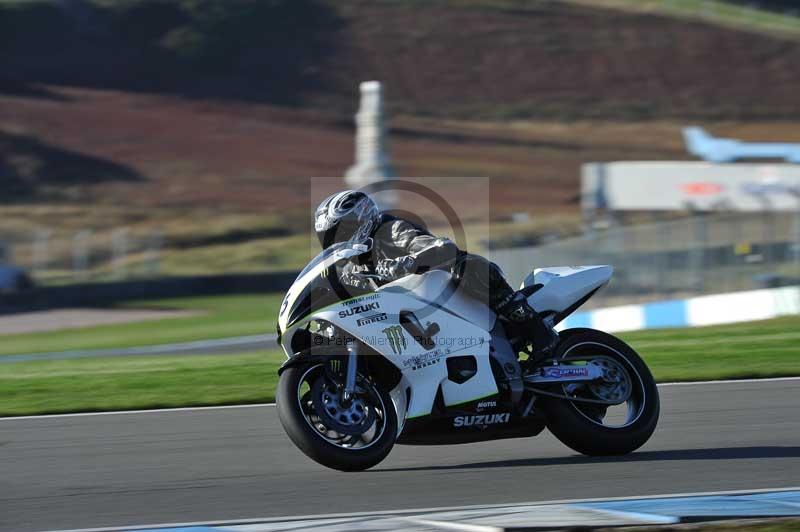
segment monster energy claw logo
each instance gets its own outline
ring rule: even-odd
[[[396,325],[383,329],[382,331],[386,336],[389,343],[394,354],[401,354],[407,346],[405,337],[401,326]]]

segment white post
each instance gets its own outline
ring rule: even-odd
[[[85,281],[88,275],[89,259],[89,244],[92,234],[92,230],[82,230],[75,234],[73,238],[72,255],[73,253],[73,278],[77,281]]]
[[[386,144],[386,128],[384,120],[382,84],[377,81],[367,81],[360,84],[361,97],[359,110],[355,117],[357,129],[356,135],[355,164],[348,169],[345,175],[345,179],[348,185],[355,187],[363,187],[370,184],[394,177],[394,172],[391,166]],[[378,194],[377,198],[384,208],[391,207],[392,200],[391,194]]]
[[[113,231],[112,236],[112,265],[114,273],[114,278],[120,280],[125,278],[127,273],[125,261],[128,253],[128,232],[127,228],[120,228]]]
[[[52,235],[52,231],[48,229],[36,231],[33,247],[32,268],[34,277],[38,278],[43,276],[49,264],[49,242]]]
[[[159,274],[160,268],[161,251],[163,244],[163,234],[161,229],[155,229],[150,235],[146,254],[145,267],[145,275],[148,277],[155,277]]]

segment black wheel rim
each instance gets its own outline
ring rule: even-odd
[[[349,402],[343,401],[336,383],[331,382],[323,364],[318,364],[307,369],[299,380],[296,393],[301,414],[317,436],[326,442],[338,448],[348,450],[363,450],[375,444],[385,432],[387,420],[385,404],[374,383],[358,374],[356,396]]]

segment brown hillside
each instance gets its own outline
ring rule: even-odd
[[[293,111],[265,105],[197,102],[165,97],[116,92],[49,87],[65,101],[55,102],[34,98],[0,98],[0,122],[5,130],[89,158],[112,161],[140,179],[87,179],[101,168],[84,164],[64,167],[63,173],[77,175],[75,180],[54,184],[41,181],[39,191],[56,198],[94,201],[122,206],[183,207],[224,206],[251,211],[281,206],[308,207],[308,181],[303,178],[340,175],[353,161],[353,130],[332,118],[301,111]],[[669,157],[682,156],[674,134],[669,135],[673,149],[628,146],[607,141],[598,144],[589,136],[581,140],[553,125],[540,128],[474,125],[396,117],[390,147],[400,176],[488,176],[496,179],[495,191],[504,211],[546,207],[549,211],[575,207],[579,160],[633,154]],[[19,159],[45,157],[38,153],[5,153],[22,180],[37,185],[36,176],[30,176]],[[16,144],[2,144],[5,152],[16,148]]]
[[[341,9],[348,31],[345,42],[327,62],[328,94],[314,98],[331,99],[341,106],[348,101],[353,79],[382,79],[392,90],[393,103],[404,110],[438,115],[483,116],[510,118],[523,116],[569,118],[599,117],[612,120],[658,117],[737,119],[800,117],[800,43],[661,16],[589,8],[558,2],[518,2],[516,10],[481,7],[485,2],[472,2],[472,8],[457,2],[434,2],[430,5],[350,1]]]
[[[308,208],[308,177],[341,175],[353,160],[353,129],[337,116],[258,104],[199,102],[170,97],[95,90],[42,87],[60,99],[0,97],[0,145],[4,178],[27,184],[40,194],[36,196],[23,195],[17,201],[93,202],[120,207],[213,208],[250,212],[269,211],[277,207]],[[506,123],[451,121],[393,116],[390,146],[399,176],[476,176],[492,178],[492,201],[496,213],[524,211],[539,213],[576,209],[580,166],[583,161],[626,159],[687,159],[678,122],[518,122]],[[741,124],[732,122],[714,125],[712,132],[746,138],[800,141],[800,131],[790,122]],[[59,182],[45,171],[58,165]]]

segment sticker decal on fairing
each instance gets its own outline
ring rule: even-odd
[[[360,327],[368,324],[382,321],[386,321],[388,319],[388,315],[385,313],[377,313],[379,314],[374,314],[363,318],[359,318],[356,323]]]
[[[341,306],[351,306],[365,302],[365,301],[377,299],[381,294],[371,294],[369,295],[361,296],[353,299],[341,302]]]
[[[455,417],[453,423],[453,427],[482,426],[496,424],[503,424],[510,421],[510,413],[497,414],[460,416]]]
[[[589,377],[589,372],[588,368],[584,366],[585,367],[544,367],[543,369],[542,376],[548,378],[566,378]]]
[[[385,334],[393,353],[398,354],[402,354],[403,350],[407,348],[407,342],[402,327],[398,325],[395,325],[384,329],[381,331]]]
[[[372,310],[376,310],[380,308],[380,303],[378,302],[371,303],[360,305],[352,307],[342,310],[338,313],[340,318],[345,318],[356,314],[368,312]]]
[[[407,368],[410,367],[413,371],[427,367],[436,364],[440,361],[442,354],[437,352],[430,353],[424,353],[420,355],[410,357],[403,361],[403,366]]]

